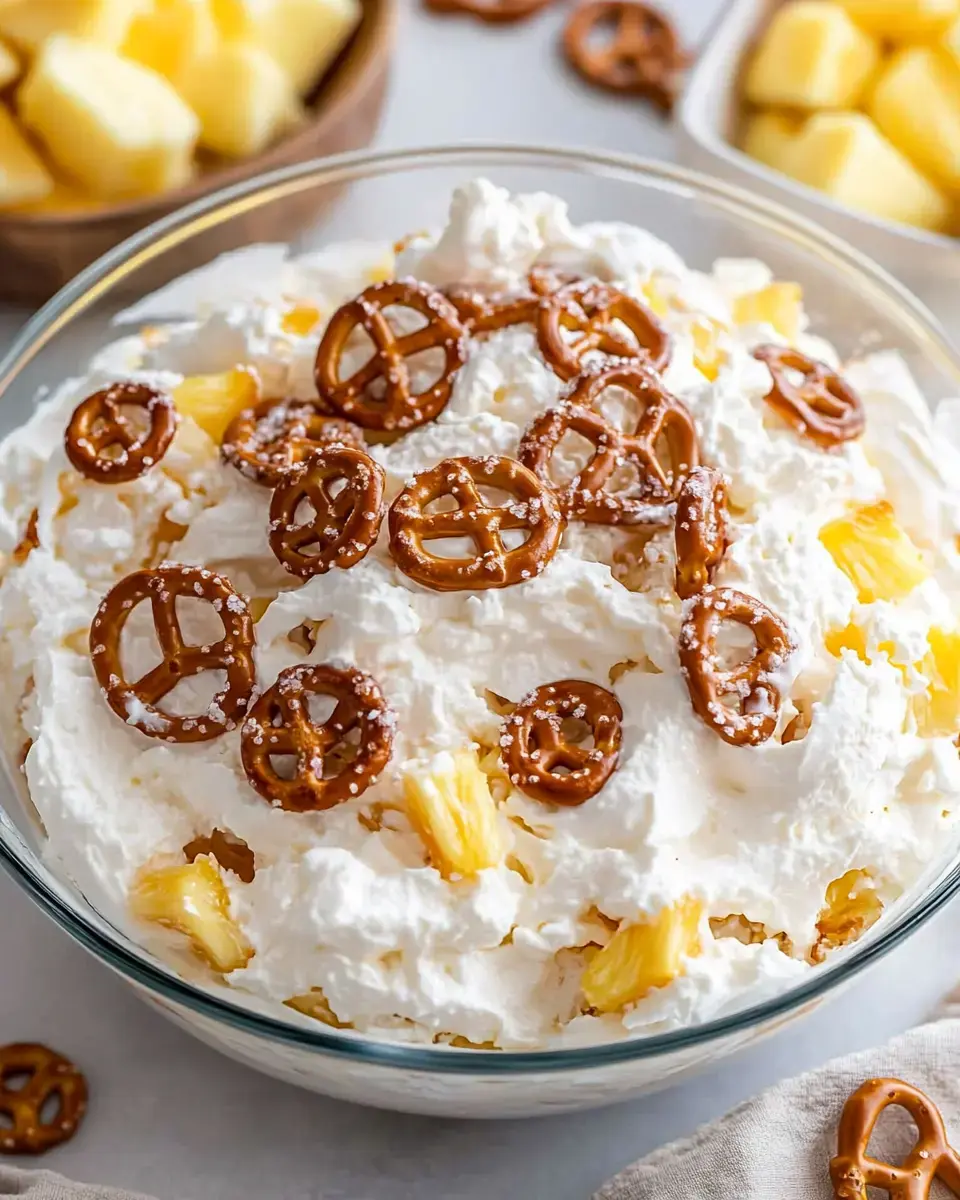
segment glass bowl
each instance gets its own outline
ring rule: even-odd
[[[119,333],[112,320],[121,309],[227,248],[246,245],[267,212],[276,227],[301,228],[305,214],[322,214],[295,243],[296,250],[347,238],[388,239],[442,222],[451,188],[481,173],[514,190],[553,191],[569,200],[574,220],[619,219],[646,227],[673,245],[692,266],[707,267],[716,256],[753,256],[767,261],[777,277],[800,282],[814,331],[830,337],[843,356],[878,344],[901,352],[930,400],[960,393],[960,358],[924,307],[880,269],[816,226],[766,201],[706,177],[659,163],[589,151],[470,146],[403,152],[354,154],[290,167],[202,200],[127,241],[84,272],[31,320],[0,366],[1,434],[23,421],[39,391],[59,382]],[[390,1043],[283,1016],[224,987],[186,982],[95,911],[66,878],[57,877],[42,856],[42,835],[10,773],[0,783],[0,861],[55,921],[170,1019],[219,1050],[272,1075],[331,1096],[395,1109],[451,1116],[502,1117],[544,1114],[600,1105],[661,1087],[798,1019],[902,941],[950,899],[960,886],[955,847],[946,847],[944,862],[931,865],[927,880],[854,946],[836,953],[800,985],[708,1023],[636,1039],[561,1050],[502,1052]]]

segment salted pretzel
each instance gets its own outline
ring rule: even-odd
[[[481,291],[464,286],[446,288],[445,294],[454,306],[463,325],[472,336],[476,337],[518,324],[531,324],[535,321],[541,298],[536,292],[521,292],[515,295],[486,294]]]
[[[869,1187],[887,1191],[891,1200],[927,1200],[935,1178],[960,1198],[960,1155],[950,1146],[942,1117],[936,1105],[922,1091],[896,1078],[874,1078],[864,1082],[845,1102],[838,1128],[837,1154],[830,1162],[830,1174],[836,1200],[867,1200]],[[904,1108],[917,1127],[917,1141],[899,1166],[881,1162],[866,1154],[870,1139],[879,1117],[886,1108],[893,1105]]]
[[[365,444],[361,433],[356,426],[323,412],[315,402],[292,399],[268,399],[238,414],[226,428],[221,449],[223,458],[250,479],[265,486],[275,487],[291,469],[322,447],[338,443],[363,448]]]
[[[411,429],[434,419],[450,401],[455,373],[465,362],[464,327],[453,304],[440,292],[417,280],[392,281],[372,285],[333,314],[318,348],[315,366],[315,379],[321,401],[346,418],[367,429],[395,432]],[[441,350],[445,362],[438,378],[419,392],[414,392],[408,358],[429,350]],[[341,363],[352,333],[362,329],[373,344],[373,353],[366,362],[346,378],[341,378]],[[426,319],[424,324],[408,333],[398,333],[385,313],[388,308],[411,310]]]
[[[736,746],[756,746],[769,739],[775,731],[782,702],[777,673],[785,664],[794,648],[790,633],[781,619],[757,599],[728,588],[710,588],[695,596],[681,629],[679,641],[679,658],[694,710],[724,741]],[[717,643],[721,625],[728,621],[743,625],[754,636],[755,648],[750,658],[727,669],[720,664]],[[740,701],[739,712],[724,700]]]
[[[201,854],[213,857],[221,867],[234,873],[244,883],[252,883],[256,874],[256,855],[246,841],[227,831],[215,827],[209,835],[199,835],[183,846],[183,853],[188,862],[193,863]]]
[[[543,413],[525,430],[518,452],[518,459],[550,487],[552,457],[568,432],[575,432],[593,444],[595,452],[576,476],[565,485],[555,489],[565,516],[592,523],[611,524],[666,523],[665,506],[675,499],[684,478],[699,461],[699,447],[695,424],[686,406],[666,390],[654,372],[642,362],[636,361],[583,374],[565,402]],[[632,433],[620,430],[594,408],[605,391],[613,386],[627,391],[641,406],[641,414]],[[637,473],[635,482],[621,490],[608,490],[608,484],[616,482],[616,471],[628,467]],[[665,448],[668,456],[666,463],[660,457]]]
[[[269,511],[269,544],[278,561],[290,573],[305,579],[329,571],[332,567],[349,568],[361,560],[377,540],[384,514],[385,475],[382,468],[364,451],[345,445],[333,445],[317,452],[290,472],[275,488]],[[312,508],[312,516],[298,524],[298,512],[305,503]],[[343,485],[335,494],[331,489],[337,482]]]
[[[676,563],[675,591],[680,598],[687,599],[701,592],[712,583],[714,573],[723,559],[729,544],[729,524],[726,505],[726,481],[722,473],[710,467],[698,466],[693,469],[685,480],[678,496],[675,525]]]
[[[611,285],[597,281],[573,281],[542,297],[537,313],[537,333],[539,347],[547,363],[560,378],[570,381],[583,370],[583,358],[590,352],[600,352],[609,358],[646,361],[659,372],[670,361],[671,345],[669,334],[650,309],[641,302]]]
[[[676,97],[678,73],[686,61],[674,27],[667,17],[651,6],[638,0],[590,0],[573,10],[563,33],[564,51],[572,66],[590,82],[613,91],[634,93],[652,100],[666,112],[670,112]],[[598,43],[597,34],[608,27],[611,35],[604,43]]]
[[[512,783],[526,795],[538,800],[565,806],[577,806],[596,795],[617,767],[622,739],[622,709],[615,695],[603,687],[583,680],[567,679],[541,686],[523,698],[501,727],[500,739],[501,755]],[[589,725],[594,745],[589,748],[568,740],[563,723],[572,717]]]
[[[69,1059],[42,1045],[31,1043],[15,1043],[0,1047],[0,1113],[8,1120],[9,1125],[0,1124],[0,1154],[40,1154],[69,1140],[77,1132],[86,1110],[88,1094],[84,1076]],[[8,1085],[17,1076],[26,1076],[23,1085],[15,1088]],[[55,1110],[49,1113],[50,1100],[55,1100]]]
[[[149,737],[183,743],[210,740],[233,728],[242,718],[253,695],[257,675],[253,659],[254,631],[248,605],[226,578],[198,566],[164,564],[156,568],[140,570],[125,577],[103,598],[91,625],[89,643],[94,670],[104,698],[117,716]],[[133,683],[126,678],[122,663],[121,644],[124,627],[135,608],[143,601],[150,601],[156,635],[163,658],[159,664]],[[160,701],[182,681],[209,670],[225,672],[226,682],[201,715],[180,716],[157,707]],[[176,609],[177,597],[209,601],[223,624],[224,636],[216,643],[198,646],[185,643]]]
[[[250,783],[263,798],[288,811],[303,812],[328,809],[362,794],[377,778],[390,759],[395,719],[375,679],[357,668],[318,664],[303,664],[282,670],[275,683],[256,701],[241,729],[241,760]],[[309,699],[315,696],[334,698],[334,712],[323,721],[314,720],[309,711]],[[295,758],[292,776],[280,775],[271,760],[275,756]],[[347,757],[352,745],[347,739],[354,730],[358,731],[355,758]]]
[[[551,4],[554,0],[426,0],[426,6],[436,12],[449,14],[456,13],[463,13],[475,16],[489,23],[511,23],[525,19]]]
[[[389,512],[390,550],[400,571],[433,590],[449,591],[508,587],[539,575],[558,549],[564,524],[560,507],[549,489],[529,470],[512,458],[491,456],[451,458],[417,474],[396,498]],[[473,543],[473,553],[464,556],[443,557],[430,553],[427,545],[431,540],[469,537]],[[515,499],[503,506],[486,503],[480,489],[484,486],[509,492]],[[510,550],[502,534],[507,531],[526,531],[527,541]],[[440,498],[454,500],[456,509],[431,513],[426,510]]]
[[[865,427],[865,413],[860,395],[834,369],[792,348],[776,345],[763,345],[753,349],[753,356],[767,365],[773,380],[771,389],[765,397],[766,402],[793,428],[826,450],[862,435]],[[798,381],[791,379],[789,372],[797,373],[803,377]]]
[[[75,409],[66,430],[64,444],[66,455],[73,466],[88,479],[105,484],[127,483],[141,476],[162,459],[174,437],[179,419],[171,395],[143,384],[126,382],[114,384],[87,397]],[[146,429],[138,429],[123,410],[141,410],[146,420]]]

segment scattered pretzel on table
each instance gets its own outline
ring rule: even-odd
[[[567,433],[573,431],[593,444],[595,452],[572,480],[555,490],[566,517],[599,524],[666,524],[670,516],[665,506],[675,499],[682,481],[699,461],[699,447],[695,424],[685,405],[666,390],[654,372],[640,360],[582,375],[566,401],[542,414],[525,430],[517,457],[547,485],[552,487],[550,469],[554,454]],[[606,390],[615,387],[625,390],[642,408],[632,433],[624,432],[605,418],[595,407]],[[616,473],[628,468],[636,472],[636,479],[617,491],[608,486],[616,481]],[[664,442],[669,458],[663,463],[660,457]]]
[[[319,449],[336,443],[363,448],[365,444],[360,429],[346,421],[332,417],[311,401],[287,399],[268,399],[240,413],[227,427],[221,448],[223,458],[250,479],[265,486],[276,487],[289,471]]]
[[[560,508],[552,493],[535,475],[515,459],[491,456],[451,458],[417,474],[395,499],[389,513],[390,548],[398,568],[415,581],[435,590],[448,591],[507,587],[538,576],[558,550],[564,523]],[[472,554],[446,558],[429,552],[428,543],[434,539],[468,538],[473,542]],[[480,490],[483,486],[508,492],[515,498],[505,506],[487,503]],[[529,536],[520,546],[510,549],[503,535],[509,531],[523,531]],[[436,501],[450,498],[458,507],[445,511],[427,511]]]
[[[753,349],[753,357],[767,365],[773,380],[772,388],[765,397],[766,402],[791,426],[824,449],[830,449],[861,435],[865,428],[865,413],[861,397],[835,370],[791,347],[775,345],[763,345]],[[797,383],[790,377],[791,371],[803,377]]]
[[[756,746],[768,740],[775,731],[783,698],[775,675],[785,664],[794,648],[790,633],[783,621],[758,599],[728,588],[710,588],[694,596],[681,629],[679,644],[680,663],[694,709],[698,716],[725,741],[734,746]],[[753,635],[755,645],[751,657],[733,666],[721,666],[717,642],[722,625],[728,622],[740,624]],[[740,704],[739,712],[724,700]]]
[[[927,1200],[935,1178],[960,1198],[960,1156],[949,1144],[942,1117],[936,1105],[920,1090],[896,1078],[874,1078],[867,1081],[851,1095],[844,1106],[838,1129],[837,1154],[830,1162],[830,1174],[836,1200],[867,1200],[867,1188],[886,1190],[891,1200]],[[866,1154],[870,1139],[879,1117],[886,1108],[895,1105],[906,1110],[917,1128],[917,1142],[899,1166],[881,1162]]]
[[[382,467],[363,451],[346,445],[333,445],[318,452],[290,472],[274,489],[269,512],[269,544],[276,558],[288,572],[307,579],[336,567],[346,569],[358,563],[376,542],[384,515],[385,476]],[[298,512],[305,503],[312,507],[313,515],[298,524]],[[343,485],[335,494],[331,489],[337,482]]]
[[[568,679],[542,685],[522,699],[500,728],[501,755],[512,783],[526,795],[538,800],[565,806],[578,806],[598,793],[617,767],[622,739],[622,709],[615,695],[603,687],[583,680]],[[563,723],[570,718],[582,721],[588,726],[593,739],[593,746],[589,748],[567,739]]]
[[[241,729],[241,758],[248,779],[258,793],[273,804],[288,811],[303,812],[328,809],[360,795],[375,782],[389,760],[393,743],[394,717],[375,678],[354,667],[338,667],[327,664],[303,664],[282,670],[275,683],[257,699]],[[331,697],[336,703],[332,714],[323,721],[314,720],[309,711],[310,697]],[[270,759],[277,756],[291,756],[296,760],[292,778],[279,774]],[[354,730],[358,731],[355,758],[348,757],[349,738]]]
[[[15,1043],[0,1047],[0,1113],[10,1121],[10,1126],[0,1125],[0,1153],[25,1155],[42,1153],[69,1140],[77,1131],[86,1111],[88,1095],[85,1077],[71,1061],[43,1045],[31,1043]],[[9,1086],[11,1080],[18,1076],[25,1076],[25,1082],[17,1088]],[[43,1111],[55,1097],[56,1109],[44,1119]]]
[[[254,635],[253,624],[247,603],[224,577],[197,566],[166,564],[156,568],[136,571],[116,584],[101,602],[91,625],[89,642],[94,671],[105,700],[118,717],[148,736],[175,742],[196,742],[216,738],[240,722],[254,693],[256,673],[253,657]],[[127,680],[122,663],[121,643],[124,627],[137,605],[149,600],[156,634],[163,658],[159,664],[134,682]],[[208,670],[225,672],[226,682],[201,715],[182,716],[161,710],[158,705],[180,682]],[[205,600],[214,608],[224,627],[224,636],[214,644],[188,645],[184,639],[176,609],[177,597]]]
[[[454,376],[466,359],[465,330],[454,306],[444,295],[427,284],[412,279],[374,284],[333,314],[321,339],[315,362],[315,379],[321,402],[366,429],[394,432],[408,430],[433,420],[447,404],[452,393]],[[415,392],[408,358],[432,350],[441,352],[444,360],[440,374],[420,392]],[[344,379],[340,374],[349,340],[356,330],[362,330],[373,344],[373,355]],[[384,313],[388,309],[412,310],[426,321],[409,333],[399,332]]]
[[[554,2],[554,0],[425,0],[426,6],[436,12],[445,14],[462,13],[474,16],[491,23],[510,23],[526,19]]]
[[[127,483],[137,479],[162,459],[174,437],[179,419],[171,395],[146,385],[135,383],[116,383],[87,397],[75,409],[65,432],[64,447],[70,463],[88,479],[105,484]],[[124,414],[124,409],[141,411],[147,423],[145,429],[138,429],[130,418]]]
[[[677,503],[675,526],[676,562],[675,590],[681,599],[688,599],[710,586],[729,545],[729,523],[726,506],[726,481],[722,473],[713,468],[698,465],[691,471],[681,488]]]

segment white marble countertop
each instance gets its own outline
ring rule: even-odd
[[[526,1122],[441,1121],[365,1110],[296,1091],[225,1060],[165,1022],[44,918],[10,880],[0,876],[0,1041],[46,1041],[82,1063],[90,1081],[93,1104],[76,1141],[46,1157],[43,1164],[78,1178],[135,1188],[166,1200],[248,1200],[322,1197],[326,1200],[488,1200],[505,1196],[582,1200],[611,1173],[654,1146],[683,1135],[774,1080],[822,1062],[832,1055],[869,1045],[921,1018],[960,975],[960,924],[950,909],[831,1004],[800,1025],[768,1040],[744,1055],[666,1093],[600,1112]],[[423,144],[468,138],[585,144],[662,156],[671,154],[670,130],[644,108],[591,91],[565,72],[555,47],[563,6],[517,28],[484,28],[471,21],[426,16],[408,0],[403,11],[391,97],[379,139],[380,145]],[[694,45],[723,0],[671,0],[689,42]],[[0,343],[26,314],[0,311]]]

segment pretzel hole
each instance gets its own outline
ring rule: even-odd
[[[471,536],[455,537],[446,536],[436,537],[431,537],[429,531],[425,531],[422,536],[424,541],[429,542],[429,551],[431,555],[437,558],[461,561],[472,560],[480,550]]]
[[[175,599],[175,612],[185,644],[192,646],[211,646],[222,640],[225,635],[225,626],[219,614],[211,603],[198,597],[183,595]]]
[[[481,480],[477,484],[478,491],[485,505],[492,508],[505,507],[516,502],[516,496],[508,490],[485,483]]]
[[[595,742],[593,728],[587,721],[573,716],[569,716],[562,719],[560,729],[561,738],[569,744],[580,746],[585,749],[593,749]]]
[[[17,1127],[11,1114],[6,1108],[2,1107],[2,1101],[0,1101],[0,1131],[12,1131]]]
[[[63,1098],[59,1088],[54,1088],[45,1098],[39,1110],[38,1117],[38,1123],[42,1126],[51,1126],[58,1122],[63,1110]]]
[[[15,1092],[20,1091],[28,1084],[35,1074],[34,1070],[14,1069],[0,1073],[0,1085],[5,1090],[9,1092]]]
[[[308,693],[303,696],[301,701],[305,708],[310,721],[316,725],[323,725],[331,718],[337,706],[336,697],[320,693]]]
[[[182,679],[160,700],[159,705],[164,711],[174,716],[183,717],[206,715],[217,694],[227,687],[227,674],[224,670],[208,669]]]
[[[592,406],[595,411],[604,417],[609,424],[622,432],[633,434],[637,429],[642,417],[649,406],[631,392],[621,387],[612,386],[604,389],[596,399]]]
[[[161,663],[164,657],[158,637],[150,602],[146,600],[138,603],[131,613],[123,628],[120,641],[120,659],[125,677],[131,681],[139,678]]]
[[[729,671],[749,661],[754,657],[756,644],[753,632],[746,626],[734,621],[727,621],[719,623],[712,654],[712,664],[721,671]]]
[[[598,453],[598,448],[590,440],[570,428],[565,432],[547,461],[547,474],[549,482],[556,487],[564,487],[581,473],[594,456]]]
[[[449,493],[444,493],[439,496],[431,500],[423,506],[422,512],[426,515],[434,515],[439,513],[457,510],[460,506],[455,497]]]
[[[916,1146],[920,1136],[919,1131],[908,1110],[898,1104],[889,1104],[880,1114],[872,1132],[865,1151],[867,1156],[895,1167],[901,1166]],[[883,1189],[869,1187],[868,1196],[872,1193],[887,1200],[889,1194]],[[929,1196],[933,1197],[938,1193],[931,1191]],[[941,1195],[953,1195],[948,1190]]]

